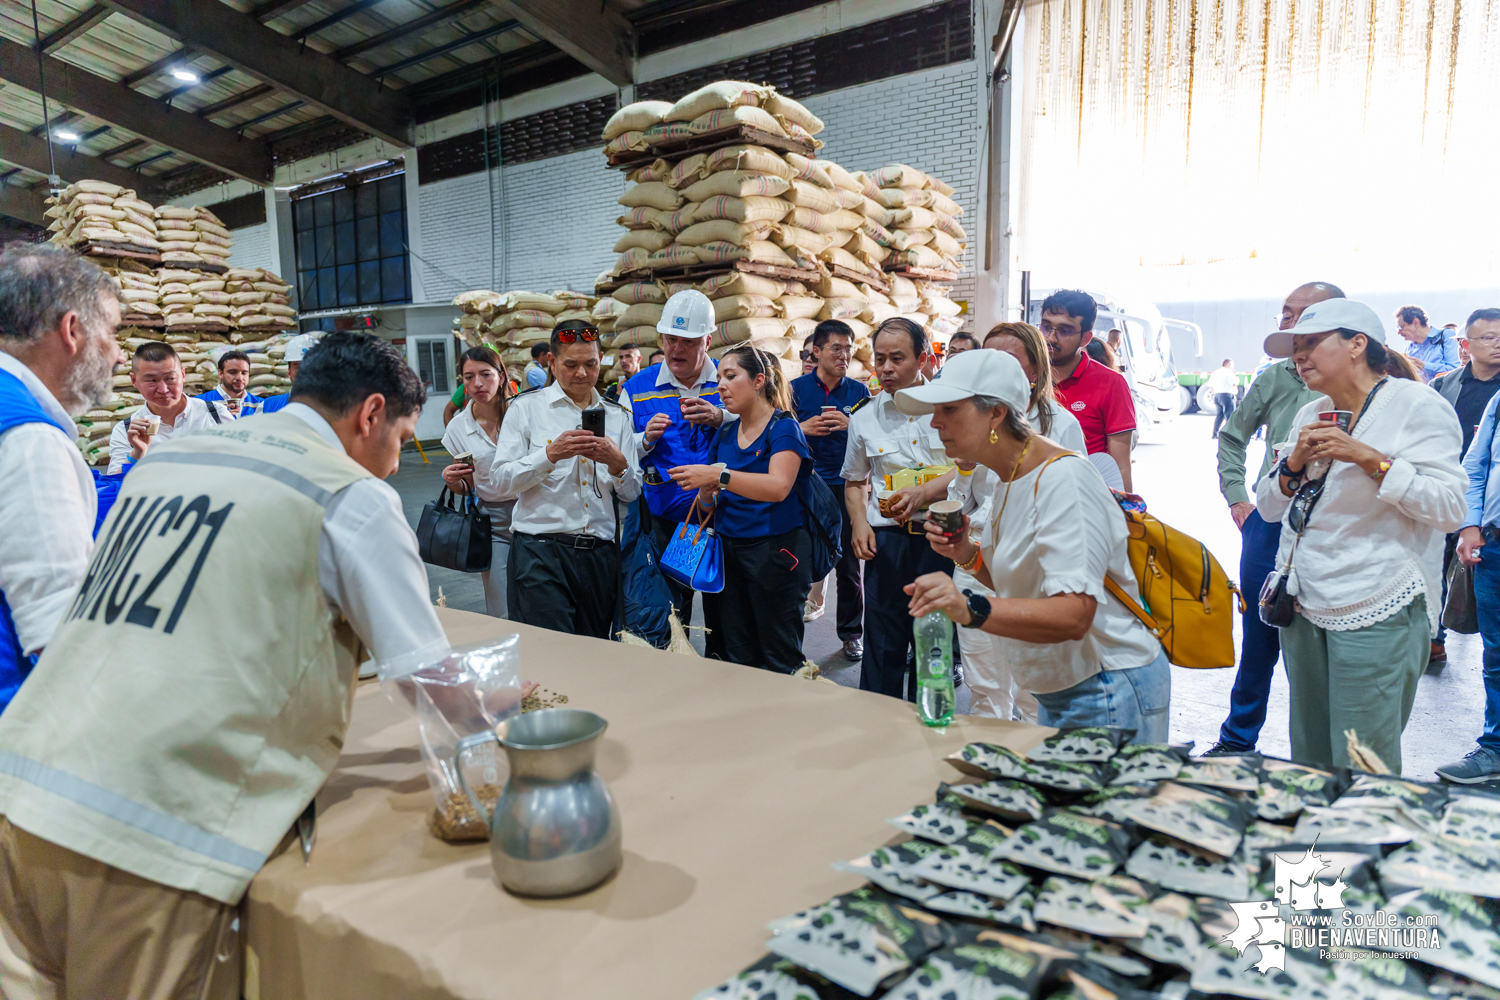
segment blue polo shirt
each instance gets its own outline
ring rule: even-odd
[[[790,383],[797,420],[802,421],[818,415],[824,406],[836,406],[846,417],[855,405],[871,395],[864,383],[844,376],[831,391],[814,372],[794,379]],[[847,447],[848,431],[839,431],[823,436],[814,436],[805,438],[813,463],[814,469],[829,487],[836,489],[843,486],[842,470]]]
[[[781,502],[751,501],[726,489],[720,492],[714,526],[721,536],[731,538],[753,538],[784,534],[803,524],[803,509],[794,489]],[[738,441],[738,423],[730,424],[720,434],[716,443],[714,462],[724,462],[729,470],[763,474],[768,473],[771,456],[780,451],[793,451],[803,459],[809,458],[808,444],[800,426],[794,419],[774,417],[749,448],[740,448]],[[804,461],[798,476],[799,482],[809,474],[808,463]]]

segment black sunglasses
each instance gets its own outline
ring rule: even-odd
[[[1307,482],[1298,489],[1292,500],[1287,522],[1293,531],[1300,533],[1305,529],[1310,512],[1324,488],[1327,477]]]

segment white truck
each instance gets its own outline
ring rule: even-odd
[[[1173,420],[1185,407],[1190,392],[1178,384],[1169,331],[1174,327],[1189,332],[1194,337],[1195,356],[1202,352],[1202,331],[1198,324],[1164,317],[1153,303],[1143,300],[1126,300],[1106,292],[1088,289],[1099,309],[1093,328],[1095,339],[1107,340],[1111,330],[1118,329],[1122,333],[1117,339],[1116,352],[1135,399],[1137,424],[1140,431]],[[1042,303],[1053,289],[1032,289],[1027,321],[1034,325],[1040,325]]]

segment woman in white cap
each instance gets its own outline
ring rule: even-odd
[[[1309,305],[1292,330],[1270,334],[1264,348],[1273,357],[1290,357],[1309,389],[1324,394],[1296,412],[1286,442],[1272,442],[1277,463],[1257,485],[1257,507],[1264,520],[1283,522],[1276,569],[1262,593],[1262,618],[1278,626],[1290,685],[1290,730],[1292,757],[1318,765],[1349,766],[1346,731],[1353,730],[1393,773],[1402,773],[1401,738],[1441,613],[1441,572],[1445,534],[1464,522],[1466,480],[1459,464],[1462,435],[1455,411],[1433,390],[1419,382],[1387,377],[1389,358],[1380,317],[1362,303],[1338,297]],[[1275,600],[1278,579],[1287,598]]]
[[[1031,402],[1028,379],[1015,359],[1002,351],[980,350],[950,360],[938,382],[898,391],[895,405],[906,414],[929,413],[950,458],[985,466],[998,480],[992,510],[977,545],[965,530],[951,542],[929,521],[931,545],[993,591],[993,597],[960,590],[946,573],[927,574],[907,588],[914,618],[941,610],[960,626],[1001,637],[1016,683],[1038,699],[1038,721],[1047,726],[1113,726],[1135,730],[1136,743],[1167,741],[1171,669],[1156,638],[1105,588],[1106,573],[1129,593],[1139,589],[1126,552],[1127,530],[1121,511],[1096,469],[1085,458],[1034,432],[1025,415]]]

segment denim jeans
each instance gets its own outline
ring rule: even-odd
[[[1240,564],[1240,587],[1246,598],[1246,609],[1242,616],[1242,640],[1239,663],[1231,693],[1229,715],[1221,727],[1219,740],[1231,749],[1247,752],[1255,749],[1265,718],[1274,669],[1281,652],[1279,631],[1260,620],[1257,599],[1266,577],[1274,570],[1282,526],[1279,521],[1266,522],[1257,511],[1252,511],[1242,526],[1242,546]]]
[[[1486,530],[1485,545],[1480,549],[1482,559],[1474,568],[1474,584],[1479,628],[1483,643],[1483,668],[1482,673],[1486,697],[1483,733],[1477,741],[1482,746],[1500,753],[1500,540]]]
[[[1168,741],[1171,676],[1166,654],[1163,650],[1152,663],[1140,667],[1117,670],[1104,670],[1068,689],[1035,696],[1039,704],[1038,720],[1041,725],[1056,727],[1104,726],[1137,730],[1133,743],[1164,743]]]

